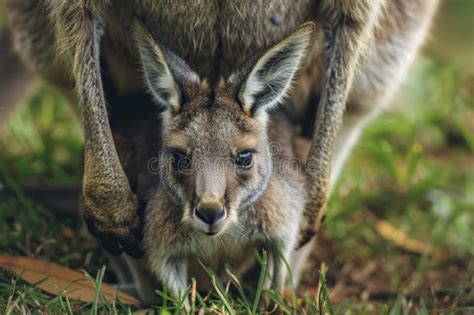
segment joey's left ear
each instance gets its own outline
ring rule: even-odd
[[[285,96],[291,86],[291,83],[303,57],[311,42],[313,32],[315,28],[315,23],[309,22],[302,25],[284,39],[272,47],[267,51],[254,63],[252,67],[245,67],[239,72],[233,74],[228,80],[230,85],[237,88],[237,96],[243,107],[244,112],[250,116],[257,116],[262,110],[266,110],[278,104]]]

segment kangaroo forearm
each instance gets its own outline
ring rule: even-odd
[[[138,244],[141,234],[141,220],[138,212],[139,204],[137,198],[132,192],[127,178],[121,166],[111,133],[101,77],[100,64],[100,41],[102,33],[102,12],[95,7],[79,5],[74,12],[65,11],[60,12],[60,17],[71,18],[65,24],[67,49],[72,49],[72,63],[73,76],[82,113],[85,148],[85,165],[83,185],[83,214],[90,232],[101,240],[103,246],[116,256],[124,250],[134,257],[142,256]]]
[[[64,24],[65,37],[68,42],[66,48],[70,51],[66,51],[72,58],[72,71],[82,114],[85,147],[84,198],[84,214],[86,218],[107,224],[119,224],[130,220],[130,216],[135,216],[136,212],[128,213],[130,209],[136,210],[136,201],[131,192],[127,179],[121,166],[111,133],[102,83],[99,58],[100,54],[100,41],[102,33],[101,12],[92,10],[86,7],[78,6],[72,13],[70,7],[60,11],[60,24]],[[63,20],[66,16],[69,20]]]
[[[100,176],[105,172],[112,176],[116,174],[119,169],[118,158],[113,144],[102,85],[99,61],[99,37],[96,30],[90,30],[90,33],[78,44],[74,67],[76,86],[79,98],[82,115],[85,141],[86,161],[86,171],[98,171]],[[108,168],[107,172],[103,168]],[[96,28],[92,24],[91,27]]]
[[[356,3],[340,0],[338,1],[326,1],[321,4],[323,13],[326,17],[328,22],[326,28],[327,57],[326,75],[313,136],[313,143],[309,153],[307,174],[308,178],[308,188],[307,201],[305,207],[305,218],[310,229],[314,231],[318,228],[324,214],[324,209],[328,198],[332,160],[339,128],[341,125],[346,101],[351,88],[355,70],[364,46],[368,44],[369,38],[380,10],[381,1],[361,1]]]
[[[127,180],[121,167],[112,137],[107,112],[98,62],[98,56],[89,56],[82,54],[77,59],[80,65],[76,77],[77,86],[83,122],[85,149],[85,173],[89,181],[94,179],[114,185],[119,181]],[[96,49],[87,46],[83,49]]]
[[[312,146],[309,153],[308,166],[308,199],[306,209],[312,215],[315,211],[320,209],[326,202],[331,168],[331,160],[333,155],[336,139],[342,120],[346,100],[355,63],[354,57],[349,55],[354,53],[347,40],[344,27],[340,26],[334,32],[333,39],[334,43],[331,48],[333,51],[333,55],[329,57],[330,64],[328,66],[327,75],[323,89],[323,93],[318,110],[314,133]]]

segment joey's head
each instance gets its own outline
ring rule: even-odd
[[[162,46],[137,23],[135,30],[146,83],[157,105],[163,108],[162,117],[162,146],[159,157],[159,171],[162,184],[177,205],[176,209],[182,223],[209,235],[217,234],[238,221],[243,208],[256,200],[265,190],[272,173],[272,161],[267,138],[267,111],[278,104],[287,93],[300,62],[309,45],[314,27],[312,23],[305,24],[257,58],[250,61],[226,80],[222,79],[216,86],[210,86],[204,81],[181,59]]]

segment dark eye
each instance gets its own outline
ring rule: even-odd
[[[255,153],[249,150],[245,150],[240,152],[235,160],[235,163],[239,168],[243,170],[247,170],[251,168],[253,165],[253,154]]]
[[[185,152],[177,150],[175,150],[171,152],[172,158],[172,165],[175,170],[180,171],[185,171],[191,168],[191,159],[187,156]]]

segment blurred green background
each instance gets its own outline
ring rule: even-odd
[[[454,309],[474,312],[473,280],[474,274],[474,22],[474,0],[445,0],[442,4],[428,40],[393,103],[364,133],[334,191],[320,242],[308,267],[301,294],[315,290],[321,261],[328,266],[328,287],[339,310],[380,310],[380,303],[407,308],[412,302],[432,310]],[[61,97],[49,87],[41,86],[31,99],[15,113],[0,140],[0,186],[14,192],[8,197],[0,194],[0,253],[35,256],[59,262],[75,268],[82,267],[94,273],[105,260],[95,244],[81,238],[77,220],[55,215],[30,200],[23,188],[38,185],[71,185],[80,181],[82,158],[82,137],[77,119]],[[0,306],[10,297],[11,279],[8,274],[0,272]],[[25,285],[23,293],[28,297],[29,287]]]

